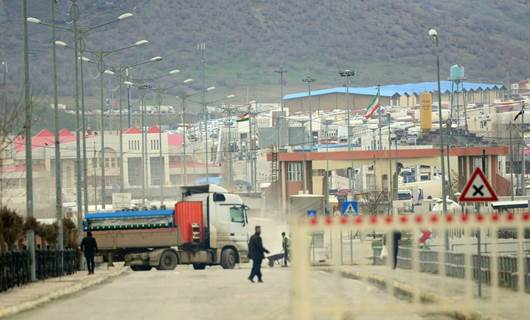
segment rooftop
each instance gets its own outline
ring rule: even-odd
[[[390,97],[404,95],[418,95],[422,92],[437,92],[437,82],[421,82],[419,83],[411,83],[384,85],[380,86],[380,95],[384,97]],[[372,96],[376,94],[378,87],[376,86],[370,86],[368,87],[338,87],[334,88],[311,91],[311,96],[317,96],[329,94],[335,94],[339,93],[343,94],[347,93],[359,95],[368,95]],[[483,83],[463,82],[463,91],[473,91],[499,89],[505,88],[502,84]],[[308,92],[299,92],[285,95],[283,99],[286,100],[301,98],[309,96]],[[441,81],[441,91],[445,93],[451,91],[451,81]]]

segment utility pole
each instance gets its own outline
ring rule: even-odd
[[[233,163],[232,154],[233,150],[232,149],[231,137],[232,117],[232,109],[230,106],[228,109],[228,122],[227,120],[228,128],[228,150],[229,170],[228,185],[231,187],[233,183]]]
[[[141,137],[142,167],[142,205],[145,206],[146,194],[147,174],[148,169],[147,168],[147,146],[145,126],[145,99],[146,89],[150,87],[145,84],[139,87],[140,91],[141,99]]]
[[[277,147],[279,150],[281,141],[280,135],[283,131],[282,130],[284,126],[284,121],[285,117],[284,112],[283,92],[284,86],[284,74],[288,72],[281,64],[279,68],[279,69],[274,71],[280,74],[280,117],[278,117],[278,120],[276,125],[277,131]]]
[[[86,122],[84,94],[84,72],[83,63],[85,58],[83,53],[85,45],[84,40],[81,36],[80,39],[80,55],[79,59],[80,73],[80,80],[81,102],[81,126],[82,136],[82,163],[83,161],[82,169],[83,173],[82,177],[83,185],[83,196],[84,208],[85,212],[88,212],[89,199],[88,196],[88,171],[86,141]]]
[[[131,97],[130,90],[131,86],[129,85],[127,85],[127,98],[128,122],[128,128],[131,128],[132,126],[132,116],[130,99]],[[129,81],[129,69],[128,67],[125,71],[126,75],[126,80]]]
[[[54,125],[55,131],[54,135],[55,157],[55,178],[56,190],[55,188],[56,196],[56,218],[58,229],[58,247],[61,256],[60,263],[60,273],[62,276],[63,262],[63,255],[64,246],[62,204],[62,190],[61,157],[60,148],[59,125],[58,96],[58,83],[57,70],[56,47],[55,40],[56,42],[56,24],[55,20],[56,10],[56,0],[51,0],[52,33],[52,54],[53,74],[54,106]]]
[[[120,192],[124,192],[124,169],[123,165],[124,161],[123,150],[123,117],[122,94],[122,86],[125,79],[125,72],[126,68],[124,66],[120,66],[118,70],[119,92],[119,131],[120,129],[119,137],[119,141],[120,147],[119,145],[120,161],[119,167],[120,175]]]
[[[379,146],[377,149],[377,150],[381,150],[383,149],[382,142],[382,121],[381,123],[382,117],[382,111],[380,106],[377,110],[378,116],[378,123],[379,141]],[[378,83],[378,91],[377,91],[379,94],[380,90],[380,86]]]
[[[183,174],[183,185],[187,185],[187,174],[186,155],[186,149],[187,141],[186,143],[187,131],[187,125],[185,121],[186,107],[186,100],[187,96],[181,96],[182,106],[182,112],[181,119],[183,127],[183,153],[181,157],[182,166]]]
[[[316,81],[315,79],[310,76],[307,76],[306,78],[302,80],[303,82],[307,84],[308,88],[308,96],[310,116],[309,119],[310,125],[310,129],[311,149],[312,151],[314,146],[313,127],[313,114],[311,98],[311,84]]]
[[[25,113],[25,122],[24,126],[25,132],[25,157],[26,163],[25,167],[26,171],[26,214],[28,218],[33,218],[33,186],[32,181],[33,177],[32,166],[32,138],[31,134],[32,118],[32,103],[30,93],[29,60],[28,30],[27,21],[27,0],[23,0],[22,3],[24,36],[24,91]],[[35,244],[34,231],[29,229],[26,234],[28,247],[30,258],[30,273],[31,281],[36,281],[36,275]]]
[[[0,115],[7,114],[7,61],[2,61],[3,71],[3,89],[2,104],[2,108],[0,111]],[[4,206],[3,205],[3,181],[2,177],[3,173],[4,172],[0,171],[0,207]],[[0,168],[2,165],[2,157],[0,157]]]
[[[521,103],[521,110],[519,113],[521,117],[521,171],[521,194],[522,196],[526,196],[526,190],[525,173],[526,169],[525,154],[526,141],[524,139],[525,128],[524,118],[524,114],[525,110],[524,109],[525,105],[523,100]]]
[[[158,114],[159,136],[158,134],[159,142],[159,168],[160,190],[160,204],[162,207],[164,200],[164,192],[165,172],[164,167],[165,161],[163,161],[162,144],[162,121],[161,112],[162,96],[161,92],[157,93],[158,110]]]
[[[388,215],[392,214],[393,207],[393,203],[394,183],[394,177],[392,173],[392,169],[391,148],[391,123],[390,119],[391,119],[390,113],[387,113],[388,125],[388,151],[389,171],[388,175],[389,179],[389,198]]]
[[[100,152],[101,156],[100,158],[101,168],[101,197],[102,209],[105,209],[106,188],[105,173],[105,142],[104,135],[105,137],[104,109],[104,87],[103,76],[105,71],[105,67],[103,59],[103,53],[99,52],[98,63],[98,69],[100,77],[100,104],[101,108],[100,121],[100,130],[101,148]]]
[[[201,93],[201,102],[203,109],[203,114],[205,130],[205,163],[206,183],[209,184],[209,164],[208,135],[208,115],[206,101],[206,75],[205,64],[206,66],[205,57],[205,46],[206,48],[205,42],[201,42],[203,43],[198,44],[198,49],[200,50],[201,58],[201,80],[202,84]]]

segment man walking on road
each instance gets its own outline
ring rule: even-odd
[[[88,271],[88,274],[94,274],[94,261],[95,253],[98,251],[96,239],[92,237],[91,231],[87,232],[87,236],[82,239],[81,246],[81,252],[82,250],[86,259]]]
[[[252,235],[249,242],[248,253],[248,257],[253,261],[252,265],[252,269],[249,277],[248,278],[252,283],[254,278],[256,275],[258,278],[258,282],[262,282],[261,264],[264,257],[264,253],[270,253],[267,249],[263,247],[261,236],[260,237],[261,231],[261,227],[256,225],[254,235]]]
[[[282,247],[284,254],[284,262],[283,267],[287,267],[289,258],[289,240],[285,232],[283,232],[281,233],[282,239]]]

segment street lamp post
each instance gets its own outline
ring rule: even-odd
[[[310,133],[311,145],[311,149],[312,151],[314,146],[313,127],[313,115],[311,99],[311,84],[316,81],[311,76],[307,76],[306,78],[302,80],[303,82],[307,84],[308,88],[308,95],[310,114],[309,122],[310,124]]]
[[[122,94],[123,84],[127,85],[128,94],[130,90],[130,85],[126,84],[130,82],[127,81],[128,77],[128,72],[129,70],[138,66],[154,62],[162,61],[162,58],[158,56],[148,59],[148,60],[133,64],[127,65],[120,65],[117,67],[110,67],[114,72],[117,76],[118,83],[119,105],[119,147],[120,159],[119,163],[120,177],[120,192],[123,192],[125,183],[124,178],[124,169],[123,164],[124,164],[123,141],[123,111]],[[139,45],[148,43],[147,40],[143,40],[136,42],[137,45]],[[130,113],[130,110],[127,111]]]
[[[180,96],[176,96],[181,100],[181,104],[182,110],[181,119],[183,126],[183,155],[181,159],[183,174],[183,183],[185,186],[188,182],[187,175],[187,166],[186,162],[187,152],[187,127],[185,118],[186,110],[186,106],[187,108],[186,102],[189,98],[202,93],[202,91],[198,91],[190,94],[184,94]],[[206,92],[215,90],[214,86],[206,88]],[[190,83],[194,80],[188,79],[183,82],[186,83]]]
[[[101,110],[100,119],[100,128],[101,154],[100,163],[101,169],[101,197],[102,209],[105,209],[106,190],[105,161],[105,128],[104,113],[105,109],[104,102],[104,89],[103,74],[113,75],[116,73],[108,69],[104,62],[104,58],[115,53],[128,49],[140,46],[148,43],[148,40],[140,40],[131,45],[114,50],[110,50],[104,51],[103,50],[97,51],[93,51],[85,50],[94,54],[97,58],[97,66],[100,78],[100,106]],[[120,135],[120,142],[122,142],[121,139],[121,132]],[[122,170],[120,170],[120,174],[122,174]],[[121,117],[120,122],[121,124]]]
[[[348,69],[343,71],[339,72],[339,75],[346,78],[346,101],[347,123],[347,135],[348,151],[351,151],[351,124],[350,126],[351,118],[351,106],[348,101],[349,101],[349,90],[351,82],[351,78],[355,75],[354,71]],[[352,173],[353,168],[351,166],[349,171],[348,169],[348,179],[350,192],[354,193],[353,192]]]
[[[440,141],[440,148],[441,170],[441,178],[442,200],[443,214],[447,214],[447,199],[445,181],[445,172],[444,149],[444,134],[441,108],[442,108],[441,90],[440,73],[440,58],[439,41],[439,37],[435,29],[430,29],[428,33],[431,38],[435,43],[436,57],[437,77],[438,99],[438,113],[439,119]],[[449,251],[449,238],[447,230],[444,235],[445,249]]]
[[[72,32],[74,36],[74,40],[75,92],[76,120],[76,164],[75,168],[76,174],[76,193],[78,230],[82,230],[82,196],[83,190],[82,185],[84,182],[85,196],[85,210],[88,210],[86,167],[86,141],[83,142],[84,147],[83,158],[85,176],[83,180],[81,178],[81,159],[80,126],[81,121],[80,117],[79,90],[79,57],[84,49],[84,44],[83,37],[89,33],[97,29],[126,19],[134,15],[131,13],[126,13],[122,14],[115,19],[104,23],[89,27],[82,27],[77,24],[80,18],[78,0],[71,0],[70,12],[70,16],[73,20],[73,24],[72,28],[58,27],[56,28],[66,31]],[[28,22],[51,26],[55,28],[56,26],[44,22],[39,19],[32,17],[27,17],[27,13],[24,17],[25,23]],[[84,122],[84,113],[83,116],[83,141],[86,138]],[[82,235],[80,231],[79,236],[79,241]]]
[[[443,211],[445,215],[447,212],[447,201],[446,197],[445,176],[444,146],[444,133],[441,107],[442,109],[441,93],[440,70],[440,60],[439,41],[439,37],[435,29],[429,29],[429,35],[435,43],[436,57],[437,77],[438,99],[438,113],[439,119],[440,141],[440,156],[441,160],[442,190],[442,197]]]
[[[25,113],[25,123],[24,127],[25,131],[25,157],[26,162],[25,166],[26,170],[26,213],[27,217],[33,217],[33,209],[32,160],[32,145],[31,128],[32,122],[30,89],[29,66],[29,47],[28,42],[27,9],[27,0],[23,0],[22,3],[24,39],[24,91]],[[36,280],[35,246],[34,230],[28,230],[26,235],[27,239],[28,248],[30,255],[30,276],[32,281]]]
[[[56,0],[51,0],[52,33],[52,54],[53,76],[54,106],[54,126],[55,130],[54,137],[55,164],[56,204],[56,218],[58,229],[58,247],[61,256],[60,261],[60,272],[62,275],[63,263],[64,237],[63,233],[62,200],[61,160],[59,133],[59,122],[58,99],[58,81],[57,72],[56,43],[56,29],[55,25],[56,5]]]

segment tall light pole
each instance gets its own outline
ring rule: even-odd
[[[202,91],[198,91],[193,93],[177,96],[181,101],[181,109],[182,107],[181,119],[183,127],[183,154],[181,158],[181,162],[183,173],[183,183],[185,186],[188,182],[187,175],[187,166],[186,162],[187,152],[187,126],[185,117],[187,110],[187,105],[186,103],[189,98],[202,93]],[[214,86],[206,88],[207,92],[215,90]],[[183,82],[189,81],[186,83],[190,83],[194,80],[188,79]]]
[[[31,98],[30,93],[29,62],[28,28],[27,22],[27,0],[23,0],[22,3],[24,36],[24,91],[25,113],[25,122],[24,126],[25,132],[25,158],[26,162],[25,166],[26,172],[26,214],[29,218],[33,217],[33,189],[32,180],[33,176],[32,167],[32,138],[31,134],[32,118]],[[36,280],[35,246],[34,230],[28,230],[26,235],[27,239],[27,244],[30,255],[30,274],[32,282]]]
[[[100,125],[101,156],[100,160],[101,178],[101,197],[102,209],[105,209],[106,190],[105,163],[105,128],[104,113],[105,109],[104,102],[104,88],[103,75],[105,74],[112,75],[116,74],[113,71],[109,70],[105,64],[104,59],[109,56],[115,53],[120,52],[132,48],[144,45],[149,42],[146,40],[140,40],[131,45],[113,50],[102,50],[98,51],[84,50],[93,54],[97,57],[97,66],[100,78]]]
[[[348,151],[351,151],[351,124],[350,126],[351,118],[351,106],[349,103],[349,90],[351,83],[351,79],[356,73],[351,70],[347,69],[338,73],[342,78],[346,78],[346,101],[347,123],[347,135]],[[349,171],[348,169],[348,178],[350,193],[351,191],[353,195],[352,178],[352,173],[353,169],[351,166]]]
[[[231,133],[233,110],[238,109],[230,105],[227,106],[223,104],[217,108],[227,112],[227,118],[225,124],[228,128],[227,136],[228,134],[227,143],[228,149],[224,149],[224,153],[228,158],[228,174],[223,175],[228,177],[227,181],[228,181],[227,185],[232,187],[233,179],[233,167],[231,143]],[[231,99],[235,97],[235,94],[231,94],[227,96],[226,95],[226,99]],[[221,130],[219,130],[219,134],[221,134]],[[224,156],[223,159],[224,161]]]
[[[439,119],[440,141],[440,148],[441,170],[441,174],[442,176],[441,181],[443,211],[445,215],[447,212],[447,205],[445,181],[445,173],[444,150],[444,133],[442,117],[442,102],[441,95],[440,68],[440,58],[439,41],[439,37],[435,29],[430,29],[428,34],[431,39],[435,42],[436,58],[437,76],[438,100],[438,113]]]
[[[282,134],[283,125],[285,117],[284,112],[284,103],[283,99],[284,93],[283,95],[284,85],[284,74],[288,72],[281,64],[279,68],[279,69],[275,70],[275,72],[280,74],[280,112],[281,116],[279,117],[276,125],[277,129],[277,147],[279,150],[281,141],[280,137],[281,132]]]
[[[311,145],[311,149],[312,151],[314,146],[313,127],[313,113],[311,99],[311,84],[316,81],[310,76],[305,77],[302,81],[307,84],[308,88],[308,95],[310,116],[309,120],[310,124],[310,133]]]
[[[52,23],[50,24],[52,37],[51,43],[52,45],[52,59],[53,81],[53,89],[54,97],[53,95],[54,109],[54,148],[55,164],[54,162],[55,176],[56,217],[58,228],[58,248],[62,254],[64,247],[63,239],[62,208],[62,188],[61,155],[60,149],[59,124],[58,97],[58,86],[57,67],[56,46],[66,46],[66,43],[56,40],[56,24],[55,20],[56,12],[56,4],[57,0],[51,0],[51,15]],[[28,22],[36,22],[35,18],[29,17],[25,20]],[[62,267],[62,260],[61,262],[61,269]]]
[[[59,129],[58,93],[57,61],[56,56],[56,24],[55,20],[56,10],[56,0],[51,0],[52,33],[52,54],[53,76],[54,106],[54,127],[55,131],[54,136],[55,165],[56,203],[56,218],[58,229],[58,247],[61,257],[60,266],[62,275],[63,262],[63,258],[62,254],[64,249],[64,245],[62,207],[62,189],[61,156],[60,150]]]
[[[56,28],[66,31],[72,32],[74,36],[74,54],[75,76],[75,95],[76,117],[76,164],[75,168],[76,174],[76,194],[77,210],[78,230],[82,230],[82,196],[83,190],[85,195],[85,210],[88,210],[86,167],[87,166],[86,155],[86,133],[84,110],[84,96],[83,99],[83,111],[82,115],[83,119],[83,124],[81,128],[79,93],[79,75],[78,71],[80,63],[84,61],[79,59],[82,58],[85,45],[84,42],[84,37],[91,32],[97,29],[126,19],[134,15],[131,13],[125,13],[110,21],[89,27],[83,27],[78,25],[78,21],[80,17],[79,8],[77,4],[77,0],[71,0],[70,12],[70,16],[73,20],[73,24],[72,28],[58,27]],[[83,134],[83,155],[84,179],[81,178],[81,158],[80,127]],[[35,23],[50,26],[52,25],[36,18],[25,16],[27,22]],[[79,241],[82,235],[80,231],[79,236]],[[84,189],[82,186],[84,183]]]
[[[206,98],[207,89],[206,84],[206,69],[205,50],[206,46],[205,42],[197,44],[197,48],[200,52],[201,56],[201,81],[202,86],[201,91],[202,89],[201,100],[202,108],[205,130],[205,167],[206,183],[209,184],[209,161],[208,154],[209,156],[208,143],[208,116]]]
[[[428,33],[430,38],[435,42],[436,57],[437,75],[438,101],[439,131],[440,129],[440,148],[441,170],[441,180],[442,198],[442,202],[443,214],[447,214],[447,199],[445,181],[445,172],[444,149],[444,133],[442,117],[442,107],[440,73],[440,56],[439,41],[439,37],[435,29],[430,29]],[[445,250],[449,250],[449,238],[447,230],[444,235]]]
[[[0,114],[7,114],[7,69],[7,61],[2,61],[3,75],[3,83],[2,105],[2,109],[0,110]],[[0,172],[0,207],[4,206],[3,205],[3,185],[2,172]],[[2,159],[0,156],[0,166],[2,166]]]
[[[162,93],[167,89],[171,88],[171,87],[159,89],[155,89],[148,82],[154,81],[163,78],[180,73],[180,69],[173,69],[166,73],[159,76],[146,79],[131,79],[124,82],[129,88],[136,83],[137,87],[140,91],[141,111],[140,109],[141,118],[142,162],[142,204],[145,205],[146,193],[146,185],[148,182],[147,176],[148,176],[150,166],[148,164],[147,137],[145,118],[146,109],[145,102],[145,98],[146,90],[154,90],[155,92]],[[144,64],[150,62],[161,61],[163,57],[157,56],[145,62],[139,64]],[[161,131],[159,134],[159,140],[161,145]],[[159,115],[160,131],[161,129],[161,119]],[[163,199],[163,190],[161,189],[161,199]],[[162,184],[160,188],[163,188]]]
[[[138,66],[154,62],[162,61],[162,58],[158,56],[148,59],[148,60],[133,64],[127,65],[121,65],[117,67],[108,67],[112,70],[117,74],[119,98],[119,131],[120,129],[119,138],[119,144],[120,162],[119,166],[120,174],[120,192],[124,192],[124,187],[125,183],[124,178],[124,169],[123,165],[124,161],[123,144],[123,113],[122,92],[123,84],[129,83],[128,78],[128,72],[129,70]],[[146,44],[149,41],[145,40],[142,40],[136,43]],[[128,93],[130,92],[130,85],[127,85]]]

